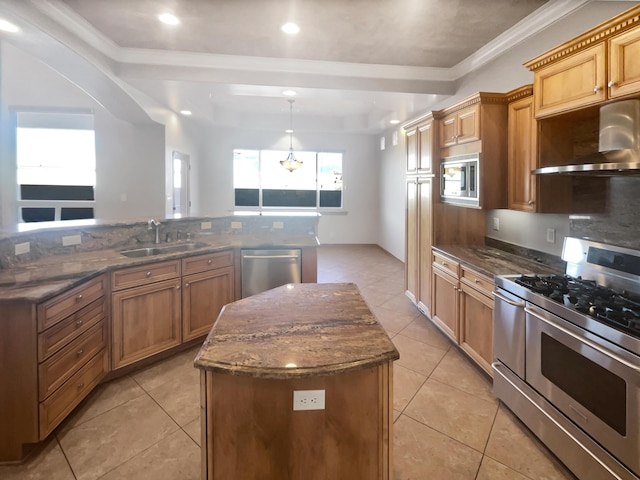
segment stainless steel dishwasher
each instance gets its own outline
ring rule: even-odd
[[[301,249],[241,249],[241,258],[242,298],[289,283],[301,283]]]

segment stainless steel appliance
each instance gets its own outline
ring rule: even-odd
[[[443,158],[440,165],[441,180],[440,184],[441,202],[472,206],[479,206],[479,170],[480,154],[476,153],[461,155]]]
[[[494,321],[494,392],[581,480],[640,479],[640,251],[569,237],[564,242],[562,257],[567,263],[566,275],[510,275],[496,277]]]
[[[301,249],[241,249],[241,258],[242,298],[289,283],[301,283]]]

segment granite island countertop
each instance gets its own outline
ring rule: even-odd
[[[198,248],[186,251],[177,251],[142,257],[133,258],[122,255],[119,251],[133,248],[160,247],[188,242],[135,245],[135,247],[118,249],[108,248],[92,251],[49,256],[10,268],[0,269],[0,301],[42,301],[110,270],[141,265],[191,256],[207,254],[232,248],[272,248],[281,247],[294,248],[317,247],[318,241],[314,234],[309,236],[285,237],[274,236],[265,241],[265,237],[251,236],[199,236],[195,241],[203,245]]]
[[[365,302],[355,284],[349,283],[333,284],[288,284],[226,305],[216,321],[195,360],[195,366],[202,369],[231,374],[265,378],[295,378],[342,373],[351,370],[370,367],[398,359],[400,354]]]
[[[560,274],[564,273],[563,269],[556,265],[549,265],[490,246],[480,245],[471,245],[467,246],[455,245],[439,245],[432,248],[442,254],[452,257],[461,263],[474,269],[478,272],[492,278],[499,275],[518,274],[546,274],[551,273]]]

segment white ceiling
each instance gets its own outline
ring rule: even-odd
[[[143,122],[147,114],[156,120],[165,111],[192,110],[194,119],[221,126],[239,126],[281,129],[289,107],[282,90],[293,88],[297,93],[294,110],[298,130],[306,128],[327,131],[377,133],[388,127],[391,119],[407,120],[453,94],[458,79],[591,0],[134,0],[0,0],[0,15],[19,25],[23,31],[16,35],[2,34],[2,38],[39,57],[119,116]],[[180,18],[181,25],[170,27],[157,22],[157,14],[170,11]],[[295,21],[302,29],[294,38],[278,30],[285,21]]]

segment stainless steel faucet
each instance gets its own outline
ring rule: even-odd
[[[152,218],[148,222],[148,229],[150,230],[155,229],[155,237],[154,241],[155,245],[160,243],[159,232],[159,228],[160,222],[159,222]]]

